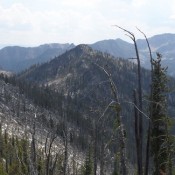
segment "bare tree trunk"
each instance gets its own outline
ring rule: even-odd
[[[67,135],[67,131],[65,131],[64,136],[64,148],[65,146],[64,151],[64,157],[63,170],[63,174],[66,175],[67,175],[67,168],[68,154],[68,142]]]
[[[46,175],[50,175],[50,173],[49,173],[52,168],[51,167],[51,150],[54,142],[57,137],[56,133],[55,135],[51,135],[50,137],[52,138],[50,138],[49,147],[46,145],[48,145],[49,134],[50,134],[49,132],[46,138],[45,144],[45,148],[46,162]],[[48,151],[47,152],[47,147],[48,147]]]
[[[142,175],[143,173],[143,127],[142,114],[143,113],[139,112],[139,119],[138,117],[139,121],[139,153],[140,151],[139,156],[139,174]],[[138,89],[139,99],[138,97],[139,101],[139,105],[138,105],[140,110],[143,111],[142,108],[142,91],[141,76],[141,72],[140,59],[139,57],[138,50],[136,42],[135,37],[133,39],[135,47],[136,54],[137,58],[138,72]]]
[[[100,161],[100,175],[104,175],[104,151],[105,151],[104,147],[104,143],[102,140],[101,148]]]
[[[121,108],[121,107],[118,96],[118,92],[114,82],[111,76],[104,68],[99,66],[105,73],[107,76],[109,80],[111,89],[113,96],[114,100],[113,104],[110,105],[113,105],[116,112],[116,117],[118,128],[119,142],[120,148],[119,146],[120,154],[120,175],[127,175],[128,173],[127,167],[126,150],[126,143],[125,143],[126,141],[124,127],[122,123],[121,114],[120,116]]]
[[[139,135],[139,119],[138,108],[137,110],[136,106],[138,106],[137,99],[137,94],[135,89],[134,92],[134,102],[135,106],[134,105],[135,120],[135,132],[136,146],[137,160],[137,164],[138,172],[141,172],[140,167],[141,169],[140,160],[140,152],[139,148],[140,150],[139,143],[139,138],[140,140]]]
[[[51,169],[51,175],[54,175],[54,170],[55,172],[56,165],[58,158],[58,154],[56,153],[55,159],[53,163],[53,165]]]
[[[148,125],[147,138],[146,153],[145,169],[145,175],[148,175],[149,171],[149,164],[150,148],[150,144],[151,130],[152,122],[151,124],[152,116],[152,111],[153,109],[151,104],[150,109],[150,119]],[[147,44],[149,51],[150,58],[151,70],[151,82],[153,81],[153,75],[154,77],[153,70],[153,59],[150,45],[146,35],[141,30],[137,28],[143,35],[144,36],[147,43]],[[153,98],[153,89],[152,82],[151,84],[151,91],[150,100],[152,104]]]
[[[31,143],[31,157],[32,163],[31,161],[32,165],[32,166],[35,172],[37,171],[36,164],[36,147],[35,138],[36,128],[35,124],[36,120],[35,122],[36,118],[36,113],[35,116],[33,126],[32,140]]]
[[[97,165],[97,124],[95,120],[94,125],[94,175],[96,175]]]
[[[116,27],[120,28],[122,30],[128,34],[128,35],[134,43],[135,50],[136,54],[137,64],[138,69],[137,67],[138,84],[138,98],[139,102],[138,106],[140,111],[144,111],[142,109],[142,89],[141,76],[141,72],[140,59],[137,45],[135,37],[135,35],[131,32],[121,27],[116,25]],[[138,145],[139,157],[139,162],[140,160],[139,165],[140,167],[138,168],[139,172],[138,171],[139,175],[143,175],[143,125],[142,116],[142,112],[139,112],[139,116],[138,120],[139,126],[138,125],[139,131],[139,141]]]

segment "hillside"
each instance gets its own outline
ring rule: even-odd
[[[95,51],[87,45],[79,45],[73,49],[54,59],[49,62],[39,66],[33,67],[19,75],[20,79],[25,79],[31,82],[38,83],[43,86],[48,87],[63,94],[68,98],[71,97],[74,102],[74,110],[80,112],[80,117],[86,120],[86,124],[82,126],[91,134],[94,122],[97,122],[104,114],[104,116],[97,125],[99,128],[99,149],[100,151],[101,140],[101,129],[105,123],[106,132],[104,136],[104,140],[108,140],[113,132],[115,117],[115,112],[111,109],[109,109],[103,114],[108,105],[113,99],[108,78],[100,67],[103,67],[108,70],[117,86],[120,101],[122,105],[122,114],[126,129],[128,141],[127,144],[130,148],[128,152],[131,161],[135,161],[134,150],[135,150],[134,137],[134,122],[133,107],[132,103],[133,99],[133,89],[137,88],[137,68],[135,64],[123,59],[115,59],[111,56],[98,51]],[[146,105],[146,97],[148,94],[150,75],[149,71],[142,69],[143,82],[143,94],[145,102],[144,105]],[[113,152],[117,143],[110,144],[110,150]],[[170,109],[173,109],[171,105],[174,105],[174,96],[171,96],[171,102]],[[144,126],[147,126],[148,119],[144,117]]]
[[[48,87],[53,90],[60,92],[66,96],[70,96],[74,99],[76,99],[79,104],[83,104],[89,107],[87,109],[95,108],[99,106],[103,109],[110,102],[111,98],[111,91],[107,77],[101,68],[104,67],[111,75],[118,88],[119,96],[121,97],[121,101],[132,101],[132,97],[133,89],[137,89],[137,66],[133,63],[127,60],[119,58],[116,58],[108,54],[93,50],[93,49],[86,45],[80,45],[59,56],[47,63],[43,64],[39,66],[34,66],[27,70],[19,74],[19,78],[38,84],[41,86]],[[147,95],[149,87],[150,79],[150,72],[142,68],[142,79],[143,91],[144,95]],[[173,89],[174,84],[174,80],[172,78],[170,83]],[[125,113],[127,113],[130,108],[122,111]]]
[[[47,132],[56,131],[56,135],[59,139],[55,142],[62,151],[59,156],[67,159],[67,165],[72,166],[70,162],[72,156],[76,154],[79,165],[76,167],[80,170],[82,165],[85,165],[86,160],[85,157],[90,154],[91,149],[95,158],[90,158],[97,161],[97,169],[104,168],[105,175],[112,173],[113,169],[114,157],[119,147],[117,140],[117,133],[115,129],[116,125],[116,114],[112,106],[108,105],[114,100],[111,91],[109,80],[104,71],[103,68],[107,70],[111,75],[117,87],[120,102],[122,106],[122,120],[126,129],[127,147],[127,155],[131,174],[133,173],[136,162],[136,150],[134,132],[133,95],[133,89],[137,89],[137,66],[133,63],[127,60],[116,58],[106,53],[94,50],[86,45],[78,45],[78,46],[55,58],[44,64],[33,66],[14,77],[2,77],[3,86],[11,87],[7,93],[3,92],[9,98],[14,97],[15,101],[10,99],[6,104],[8,111],[14,111],[10,118],[18,122],[25,128],[26,118],[32,123],[28,127],[32,133],[33,121],[35,121],[35,112],[37,117],[36,127],[38,131],[45,131],[39,135],[45,136]],[[142,69],[142,76],[144,107],[144,112],[147,113],[148,105],[148,96],[150,84],[150,71]],[[170,114],[174,113],[175,96],[171,93],[168,97]],[[144,129],[148,123],[148,118],[144,117]],[[174,87],[175,81],[171,79],[170,87]],[[69,145],[68,153],[64,152],[67,144]],[[2,112],[5,117],[9,112]],[[67,153],[70,158],[65,158]],[[69,171],[73,171],[70,167]],[[78,174],[82,175],[82,171]],[[14,91],[15,88],[19,90]]]
[[[0,122],[0,157],[5,161],[0,163],[0,174],[7,172],[11,174],[31,172],[40,172],[44,175],[48,166],[47,162],[48,154],[50,161],[49,165],[54,165],[51,161],[55,161],[55,165],[54,172],[64,171],[59,169],[62,165],[64,160],[63,156],[66,149],[68,154],[66,160],[67,164],[69,165],[68,170],[73,171],[72,161],[77,164],[76,168],[80,175],[81,173],[81,167],[84,163],[85,156],[87,147],[85,144],[85,139],[87,139],[87,132],[77,125],[77,121],[73,121],[69,118],[65,118],[66,114],[63,117],[63,113],[67,113],[71,114],[71,117],[75,115],[72,109],[64,109],[61,103],[67,104],[66,99],[59,94],[52,92],[47,89],[38,87],[34,85],[19,81],[14,77],[7,77],[1,74],[0,77]],[[48,94],[50,97],[57,96],[56,100],[51,103],[58,107],[54,109],[48,105]],[[39,161],[39,160],[46,163],[41,165],[39,162],[33,162],[34,148],[36,152],[35,159]],[[40,169],[36,169],[36,165],[41,167]],[[67,143],[67,145],[65,149],[65,139]],[[80,119],[79,122],[83,123],[84,121]],[[77,118],[78,120],[78,112],[76,112]],[[23,157],[26,160],[23,162]],[[2,168],[6,166],[7,169]],[[66,138],[64,134],[64,133],[66,133]],[[26,167],[30,167],[27,170]]]
[[[30,68],[19,75],[21,78],[26,79],[32,82],[39,83],[40,85],[49,86],[49,87],[65,94],[65,95],[70,93],[72,96],[76,96],[76,98],[86,98],[86,94],[88,99],[87,102],[94,101],[94,104],[97,99],[94,97],[101,97],[102,95],[106,96],[110,96],[110,88],[108,82],[107,84],[108,79],[103,71],[99,66],[106,67],[107,70],[109,70],[118,86],[119,92],[124,96],[125,92],[132,93],[132,91],[135,87],[136,75],[136,65],[126,60],[120,59],[116,59],[108,54],[103,53],[98,51],[95,51],[86,45],[80,45],[73,49],[43,65]],[[143,69],[143,73],[147,78],[147,82],[143,81],[144,86],[145,88],[149,86],[148,79],[149,72]],[[108,103],[110,98],[106,98],[106,103]],[[98,99],[99,102],[104,100]]]

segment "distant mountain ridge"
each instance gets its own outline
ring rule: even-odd
[[[75,47],[75,45],[70,43],[64,44],[53,43],[51,44],[44,44],[37,47],[26,47],[12,46],[6,47],[0,50],[0,68],[9,71],[15,72],[19,72],[28,68],[33,64],[42,63],[46,62],[66,52]],[[154,57],[156,52],[160,52],[163,56],[163,62],[164,66],[168,66],[168,73],[173,76],[175,76],[175,72],[174,68],[175,62],[175,48],[174,50],[175,42],[175,34],[165,33],[166,34],[161,34],[148,38]],[[124,41],[120,39],[110,39],[108,40],[104,40],[88,45],[95,50],[97,50],[108,53],[118,58],[124,58],[126,59],[136,57],[135,55],[134,44]],[[150,67],[149,54],[147,46],[145,39],[138,39],[137,42],[139,50],[139,54],[141,59],[141,66],[149,69]]]
[[[59,55],[60,55],[68,50],[72,49],[74,46],[75,48],[74,44],[64,44],[55,43],[51,44],[47,44],[41,45],[37,47],[28,47],[10,46],[6,47],[0,50],[0,67],[5,70],[16,72],[18,72],[27,68],[34,64],[41,63],[45,62]]]
[[[131,55],[134,55],[134,46],[132,44],[120,39],[112,40],[114,39],[108,39],[110,40],[105,40],[99,41],[95,43],[90,45],[93,49],[98,50],[104,52],[110,53],[112,55],[116,57],[127,58]]]
[[[163,62],[164,66],[168,66],[168,73],[173,76],[175,76],[175,72],[174,68],[175,62],[175,34],[166,33],[166,34],[155,35],[155,36],[148,38],[152,51],[154,57],[155,57],[155,53],[158,52],[162,54],[163,58]],[[116,57],[129,58],[136,57],[135,55],[134,45],[130,43],[124,41],[120,39],[115,39],[117,40],[105,40],[97,42],[91,45],[89,45],[93,48],[103,52],[106,52]],[[142,62],[141,66],[149,69],[150,65],[148,48],[145,39],[138,39],[137,42],[140,57]]]

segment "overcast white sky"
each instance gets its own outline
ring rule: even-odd
[[[127,38],[122,31],[111,25],[117,24],[136,33],[137,38],[141,38],[141,36],[134,27],[136,26],[143,30],[147,35],[148,37],[162,33],[175,33],[175,0],[32,0],[0,0],[0,45],[4,44],[19,45],[37,45],[45,43],[73,43],[77,44],[84,43],[92,43],[100,40],[121,38],[127,41]]]

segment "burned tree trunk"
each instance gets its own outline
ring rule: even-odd
[[[116,86],[110,74],[103,67],[99,66],[104,72],[107,76],[109,80],[110,84],[110,87],[113,95],[113,99],[114,99],[110,106],[111,106],[115,109],[116,113],[116,118],[118,130],[119,141],[120,161],[120,175],[127,175],[128,173],[127,166],[126,149],[126,142],[124,126],[122,122],[121,115],[121,107],[118,96],[118,91]]]
[[[150,119],[148,125],[147,138],[146,153],[145,169],[145,175],[148,175],[149,169],[149,165],[150,149],[150,142],[151,130],[152,122],[151,124],[152,117],[153,105],[150,105]],[[137,28],[143,35],[145,38],[148,48],[150,57],[151,71],[151,81],[152,82],[154,77],[152,76],[154,76],[153,72],[154,74],[153,67],[153,59],[150,45],[147,37],[141,30]],[[151,104],[153,101],[153,87],[152,83],[151,83],[151,87],[150,98]]]
[[[142,78],[141,73],[141,69],[139,53],[135,37],[135,35],[131,32],[119,26],[115,25],[117,27],[121,29],[122,30],[127,33],[127,37],[128,35],[134,43],[135,50],[136,54],[137,66],[138,85],[138,106],[139,108],[138,117],[139,115],[138,120],[138,132],[139,130],[138,135],[139,136],[138,143],[139,161],[137,161],[138,163],[138,170],[139,170],[138,174],[141,175],[143,174],[143,125],[142,116],[142,112],[139,111],[143,111],[142,108],[142,89],[141,76]]]

